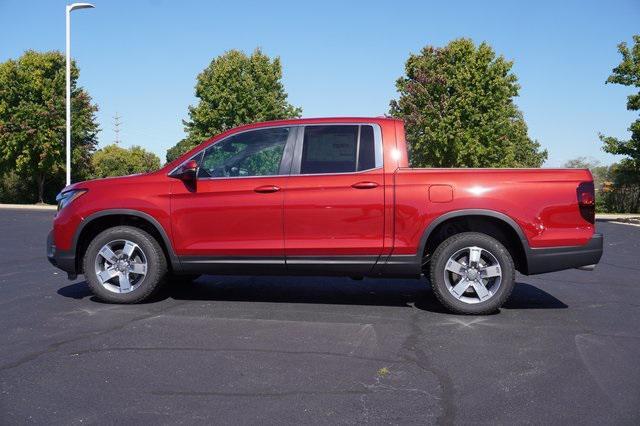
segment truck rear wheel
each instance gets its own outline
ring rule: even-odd
[[[452,236],[440,244],[433,254],[430,264],[430,279],[434,293],[439,301],[448,309],[455,313],[462,314],[487,314],[496,311],[506,302],[512,291],[515,281],[515,268],[513,260],[507,249],[497,240],[485,234],[474,232],[466,232]]]
[[[136,303],[141,302],[148,298],[159,289],[167,271],[167,262],[161,247],[153,237],[141,229],[127,226],[117,226],[106,230],[97,235],[90,243],[85,253],[83,264],[85,278],[94,294],[103,301],[114,303]]]

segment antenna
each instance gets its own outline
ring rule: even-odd
[[[121,122],[120,120],[121,116],[116,112],[115,116],[112,118],[114,119],[113,124],[113,129],[115,136],[114,142],[117,146],[121,142],[120,135],[120,130]]]

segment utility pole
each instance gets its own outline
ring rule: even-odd
[[[113,130],[115,135],[114,144],[119,145],[121,141],[120,136],[120,129],[121,123],[119,114],[116,112],[115,116],[112,118],[114,119],[113,126]]]

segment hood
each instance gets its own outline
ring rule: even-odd
[[[70,190],[79,189],[89,189],[103,186],[104,185],[116,185],[119,183],[128,183],[132,182],[143,179],[158,172],[151,172],[149,173],[141,173],[123,176],[102,178],[95,179],[77,182],[70,185],[64,188],[61,192],[65,192]]]

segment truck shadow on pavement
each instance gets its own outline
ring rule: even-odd
[[[448,313],[435,298],[428,283],[422,280],[384,280],[368,279],[356,281],[345,278],[307,277],[236,277],[203,276],[191,283],[170,283],[154,297],[146,303],[155,303],[168,299],[188,301],[212,301],[327,304],[345,305],[414,307],[427,311],[438,313]],[[543,290],[531,284],[518,282],[508,302],[504,305],[504,309],[563,309],[569,306]],[[89,298],[96,303],[102,303],[93,296],[86,282],[82,281],[61,288],[56,292],[61,296],[77,299]]]

